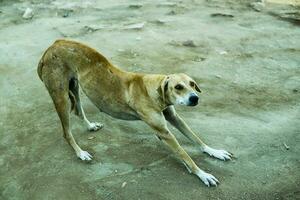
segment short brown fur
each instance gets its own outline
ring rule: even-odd
[[[57,40],[53,45],[49,47],[43,55],[39,63],[37,71],[40,78],[44,83],[54,103],[57,112],[61,121],[65,138],[75,151],[76,155],[83,160],[90,160],[92,157],[88,152],[84,151],[78,146],[71,133],[70,119],[69,115],[70,111],[75,109],[75,113],[85,121],[88,125],[89,130],[98,130],[103,126],[98,123],[91,123],[86,118],[80,102],[79,91],[79,86],[94,104],[102,111],[114,117],[127,120],[142,120],[155,130],[157,135],[177,156],[186,166],[190,172],[194,173],[208,186],[217,184],[217,179],[201,170],[179,144],[174,136],[167,127],[167,120],[192,141],[200,146],[204,152],[224,160],[229,159],[231,155],[227,151],[227,156],[218,152],[224,150],[217,150],[213,151],[205,144],[201,140],[186,124],[177,114],[173,105],[177,102],[184,104],[192,98],[187,99],[191,93],[198,100],[196,92],[200,92],[199,86],[191,78],[184,74],[172,74],[168,75],[135,73],[123,71],[112,64],[103,56],[95,50],[83,44],[77,42],[65,40]],[[180,90],[173,89],[176,84],[181,84],[184,89]]]

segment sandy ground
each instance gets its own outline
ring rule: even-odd
[[[229,199],[300,199],[300,49],[299,8],[294,5],[267,4],[260,7],[250,6],[251,1],[221,0],[153,1],[130,1],[120,0],[111,2],[90,0],[79,3],[69,0],[44,1],[40,0],[24,1],[2,1],[0,6],[0,199],[142,199]],[[216,148],[223,148],[234,153],[237,158],[230,162],[223,162],[209,157],[201,152],[179,133],[175,129],[171,128],[184,147],[200,167],[216,176],[222,182],[217,188],[208,188],[195,176],[189,174],[186,170],[157,139],[150,128],[142,122],[131,122],[114,119],[98,111],[82,93],[83,103],[89,119],[104,123],[105,127],[98,132],[89,133],[83,123],[72,115],[74,136],[83,149],[90,151],[94,156],[94,160],[89,163],[80,161],[62,137],[62,129],[53,105],[48,94],[36,73],[37,64],[44,50],[58,38],[69,38],[86,43],[100,51],[115,64],[126,70],[151,73],[169,73],[184,72],[195,78],[200,84],[203,91],[201,104],[194,108],[179,107],[178,111],[197,134],[207,143]],[[23,19],[22,15],[29,6],[34,12],[32,19]],[[284,144],[290,147],[288,151]]]

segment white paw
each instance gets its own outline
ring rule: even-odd
[[[88,130],[91,131],[96,131],[102,128],[103,126],[103,124],[95,122],[92,122],[88,124]]]
[[[206,154],[210,154],[209,155],[222,160],[224,161],[227,160],[231,160],[232,154],[224,150],[217,150],[207,146],[205,146],[203,150],[203,152],[208,153]]]
[[[196,174],[204,183],[205,185],[209,187],[212,186],[217,186],[217,185],[219,182],[214,176],[208,173],[207,173],[200,169]]]
[[[82,160],[86,160],[88,161],[92,160],[92,156],[86,151],[81,150],[78,154],[77,152],[77,156]]]

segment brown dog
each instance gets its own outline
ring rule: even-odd
[[[79,92],[79,85],[92,102],[102,111],[116,118],[128,120],[142,120],[155,130],[157,135],[179,158],[191,173],[196,175],[208,186],[213,185],[217,185],[218,181],[214,176],[205,172],[199,168],[179,144],[174,136],[167,127],[167,120],[193,142],[200,146],[201,150],[210,155],[223,160],[230,160],[232,155],[226,151],[222,150],[217,150],[209,147],[204,143],[200,139],[186,124],[181,117],[177,114],[173,105],[177,104],[191,106],[197,105],[199,97],[196,93],[201,91],[194,80],[185,74],[177,74],[165,75],[133,73],[124,71],[116,67],[94,49],[76,42],[64,40],[57,40],[53,45],[49,47],[40,60],[38,67],[38,75],[44,83],[54,103],[57,112],[61,121],[65,138],[75,151],[77,156],[83,160],[91,160],[92,156],[87,151],[83,151],[77,144],[72,135],[69,118],[70,110],[74,110],[76,114],[86,122],[89,130],[95,131],[101,128],[103,124],[97,123],[91,123],[86,117],[80,101]]]

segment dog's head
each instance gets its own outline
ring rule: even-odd
[[[199,87],[195,81],[190,77],[185,74],[181,73],[179,74],[172,74],[165,77],[161,84],[162,97],[164,102],[167,102],[171,104],[176,104],[190,106],[196,106],[198,103],[199,99],[198,92],[200,93],[201,91]]]

